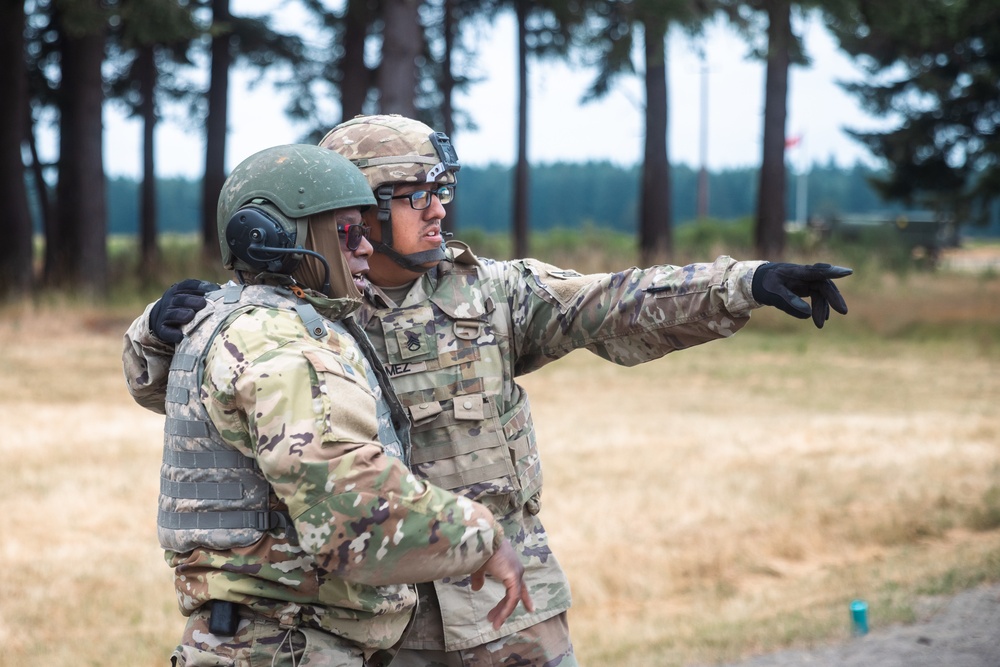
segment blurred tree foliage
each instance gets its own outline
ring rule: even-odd
[[[214,204],[224,177],[229,70],[247,65],[291,96],[287,113],[310,129],[302,141],[314,141],[345,115],[401,109],[448,131],[475,123],[454,104],[456,92],[476,78],[477,27],[485,26],[500,12],[513,12],[518,20],[519,112],[518,165],[464,170],[450,221],[463,217],[463,228],[514,231],[514,246],[524,255],[529,232],[591,224],[636,233],[643,254],[670,246],[670,224],[694,219],[698,188],[695,170],[668,162],[665,43],[676,26],[695,32],[720,13],[744,31],[756,54],[769,62],[762,165],[712,174],[708,219],[748,217],[756,207],[755,244],[780,249],[791,202],[783,149],[788,66],[805,61],[792,20],[798,12],[821,11],[845,50],[869,68],[871,78],[847,85],[873,112],[899,127],[854,135],[889,166],[884,171],[814,167],[809,179],[808,211],[823,215],[884,209],[876,194],[902,201],[897,206],[933,206],[963,219],[994,216],[1000,185],[1000,95],[1000,4],[970,0],[603,0],[347,0],[338,6],[321,0],[291,0],[263,16],[232,16],[228,0],[11,0],[1,16],[0,176],[9,215],[0,218],[0,231],[7,241],[0,253],[0,296],[32,292],[39,277],[45,286],[101,296],[108,288],[107,233],[134,233],[142,219],[142,270],[152,266],[164,231],[189,231],[200,225],[205,253],[216,253]],[[617,75],[642,72],[646,81],[646,151],[642,164],[628,169],[607,164],[528,166],[526,156],[528,55],[574,59],[599,68],[592,93],[606,91]],[[205,137],[205,175],[200,184],[155,177],[152,131],[168,98]],[[142,198],[135,182],[104,179],[102,110],[110,99],[145,119]],[[35,137],[40,127],[52,128],[60,139],[54,162],[41,163]],[[303,9],[307,19],[281,32],[272,21],[292,6]],[[38,263],[31,231],[45,236]]]
[[[844,88],[856,95],[871,114],[886,118],[897,127],[879,131],[852,131],[853,135],[876,156],[885,159],[889,169],[872,181],[880,194],[888,198],[950,212],[960,219],[987,220],[1000,192],[1000,3],[975,0],[856,0],[833,7],[828,22],[841,47],[868,70],[866,80],[846,83]]]
[[[531,217],[535,222],[533,232],[546,232],[557,228],[580,229],[587,225],[634,234],[639,203],[639,166],[623,167],[607,162],[561,163],[537,165],[532,169],[532,189],[539,194],[532,199]],[[494,233],[509,233],[511,221],[512,167],[493,165],[482,167],[465,166],[460,172],[456,199],[449,207],[449,216],[457,210],[464,218],[462,237],[467,229]],[[882,202],[868,181],[878,174],[863,166],[843,167],[831,163],[813,166],[809,174],[809,210],[827,219],[840,214],[891,212],[900,210]],[[709,219],[730,220],[753,216],[758,169],[748,167],[709,173],[711,193]],[[161,230],[165,232],[192,233],[199,228],[199,185],[197,181],[173,178],[159,182]],[[109,181],[110,232],[116,234],[136,234],[138,184],[133,179],[115,178]],[[672,202],[674,206],[673,217],[682,224],[696,220],[696,188],[698,170],[683,164],[674,166]]]

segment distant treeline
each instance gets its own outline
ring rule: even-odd
[[[530,219],[533,230],[545,231],[557,228],[574,228],[587,224],[633,233],[636,227],[640,174],[639,167],[620,167],[608,162],[558,163],[531,167]],[[453,209],[458,227],[502,234],[510,230],[512,191],[512,167],[496,166],[462,168]],[[813,165],[806,178],[807,216],[828,218],[840,214],[868,214],[903,210],[899,205],[886,205],[866,180],[874,172],[863,166],[846,167]],[[709,217],[725,221],[753,215],[757,182],[757,169],[741,168],[709,173]],[[158,230],[167,233],[186,233],[200,230],[200,181],[169,177],[158,181]],[[108,180],[109,234],[136,234],[139,215],[139,194],[137,180],[119,177]],[[683,164],[672,167],[673,218],[678,225],[697,219],[697,191],[698,171]],[[798,176],[789,172],[786,209],[791,220],[797,212]],[[990,227],[1000,229],[996,220]]]

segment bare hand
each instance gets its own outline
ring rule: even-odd
[[[521,601],[529,612],[534,612],[534,606],[523,578],[524,568],[517,554],[507,539],[504,539],[500,546],[481,568],[471,575],[472,590],[479,591],[484,584],[486,574],[501,581],[506,589],[505,595],[495,607],[488,613],[487,618],[492,624],[494,629],[499,629],[516,608],[518,601]]]

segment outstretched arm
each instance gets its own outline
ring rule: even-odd
[[[629,366],[655,359],[668,353],[732,335],[749,321],[751,310],[768,305],[803,319],[812,316],[815,325],[821,328],[832,310],[845,314],[848,308],[833,281],[851,274],[852,270],[827,264],[802,265],[753,261],[737,261],[723,255],[711,263],[700,263],[683,266],[659,265],[644,269],[633,268],[610,274],[581,275],[532,260],[485,264],[485,270],[497,274],[510,303],[515,355],[515,375],[525,374],[576,349],[587,349],[615,363]]]
[[[751,279],[753,272],[763,262],[739,262],[724,256],[712,262],[682,266],[658,265],[645,269],[631,268],[615,273],[585,275],[565,270],[531,259],[485,265],[485,270],[500,274],[500,283],[510,305],[516,376],[530,372],[577,349],[586,349],[619,365],[631,366],[658,358],[668,353],[732,335],[749,321],[751,311],[760,305],[751,296]]]

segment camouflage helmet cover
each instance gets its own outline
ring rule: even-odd
[[[421,122],[399,115],[358,116],[335,127],[322,139],[319,145],[343,155],[360,168],[373,191],[386,184],[435,182],[441,184],[454,184],[460,165],[447,137]],[[440,150],[438,140],[445,142],[447,147]]]
[[[234,268],[234,256],[228,245],[226,232],[229,221],[239,209],[249,204],[262,205],[281,225],[292,241],[296,240],[296,221],[318,213],[344,208],[367,207],[375,204],[374,196],[364,177],[352,163],[338,154],[313,145],[294,144],[273,147],[258,152],[245,159],[231,173],[223,185],[217,208],[217,224],[223,263],[228,268]]]

